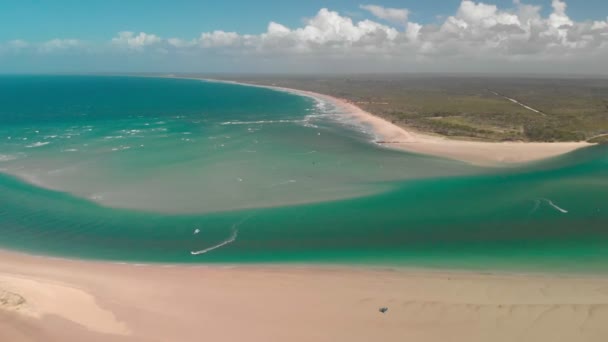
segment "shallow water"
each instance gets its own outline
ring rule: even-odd
[[[549,161],[501,170],[476,168],[460,162],[388,150],[374,145],[367,129],[349,121],[328,103],[266,89],[188,80],[120,77],[66,76],[4,76],[0,78],[0,175],[0,243],[4,247],[38,253],[75,257],[146,262],[311,262],[392,264],[485,269],[496,268],[524,270],[596,271],[606,269],[608,254],[608,149],[604,146],[588,148]]]

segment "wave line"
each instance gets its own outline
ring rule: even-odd
[[[264,124],[287,123],[300,123],[305,121],[303,120],[286,120],[282,119],[280,120],[270,120],[248,121],[232,121],[222,122],[221,125],[245,125]]]

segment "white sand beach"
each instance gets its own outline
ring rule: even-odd
[[[608,277],[488,274],[451,271],[435,271],[333,266],[202,266],[136,265],[45,258],[0,251],[0,341],[20,342],[25,341],[268,341],[447,341],[605,341],[608,333]],[[388,309],[385,314],[379,311],[383,306]]]
[[[261,85],[251,83],[199,78],[208,81],[219,82],[261,87],[295,94],[333,103],[345,115],[371,128],[378,137],[378,143],[386,147],[411,152],[431,155],[464,161],[472,164],[486,166],[501,166],[534,161],[557,156],[585,147],[594,145],[587,142],[490,142],[459,140],[417,132],[413,130],[396,125],[380,117],[367,112],[349,101],[331,96],[314,92],[282,87]]]
[[[144,265],[51,258],[3,251],[0,255],[0,341],[20,342],[39,341],[137,341],[316,341],[461,341],[465,342],[486,341],[607,341],[608,328],[608,276],[486,273],[450,270],[434,270],[312,265]],[[282,88],[275,88],[332,102],[348,115],[373,128],[388,147],[489,165],[530,161],[561,154],[588,145],[584,143],[544,144],[520,143],[488,143],[450,140],[409,131],[368,113],[346,101],[320,94]]]

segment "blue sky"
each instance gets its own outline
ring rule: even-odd
[[[212,31],[217,29],[255,34],[263,32],[271,20],[292,27],[300,26],[304,18],[314,16],[320,8],[326,7],[357,19],[370,18],[369,14],[359,9],[360,4],[372,3],[386,7],[407,8],[411,11],[410,20],[422,23],[438,22],[437,17],[454,14],[461,0],[382,0],[378,1],[322,0],[289,1],[285,0],[240,0],[206,1],[182,0],[178,1],[160,0],[48,0],[44,1],[24,0],[16,0],[12,1],[0,0],[0,41],[18,39],[33,41],[41,41],[57,38],[71,38],[93,40],[103,40],[111,38],[116,32],[123,31],[152,32],[163,36],[192,37],[198,36],[201,32]],[[608,14],[608,0],[570,0],[568,10],[570,17],[576,21],[605,19]],[[551,10],[551,0],[530,0],[525,3],[542,5],[545,15]],[[513,7],[513,0],[485,1],[503,7]]]
[[[275,0],[170,1],[166,0],[14,0],[0,0],[0,73],[43,72],[139,72],[143,71],[222,72],[468,72],[608,74],[605,62],[608,58],[608,0],[365,0],[311,0],[297,1]]]

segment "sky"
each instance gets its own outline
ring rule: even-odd
[[[589,74],[608,74],[608,0],[426,0],[310,0],[302,1],[256,0],[193,1],[137,0],[91,0],[87,1],[69,0],[0,0],[0,73],[73,72],[176,72],[290,73],[443,72]]]

